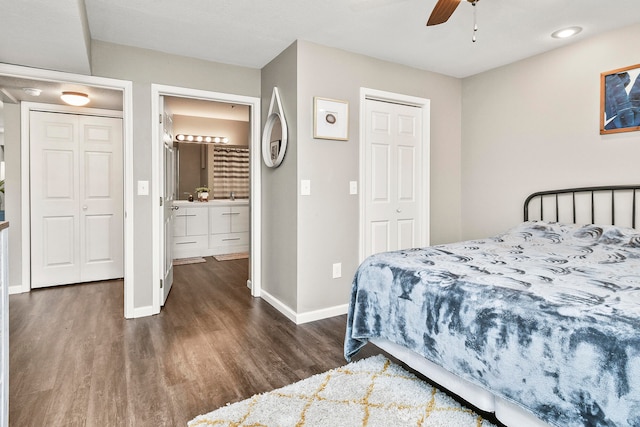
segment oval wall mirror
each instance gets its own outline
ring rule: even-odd
[[[268,116],[263,130],[262,141],[262,150],[263,160],[266,166],[271,167],[278,167],[282,162],[286,152],[288,136],[286,122],[282,113],[282,108],[277,87],[274,87]],[[275,111],[276,104],[279,111]]]

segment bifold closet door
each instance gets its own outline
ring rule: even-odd
[[[422,158],[422,110],[417,107],[367,99],[365,103],[365,177],[364,190],[365,212],[365,256],[376,253],[416,247],[424,225],[424,220],[421,214],[422,192],[422,173],[428,173],[428,170],[423,171]]]
[[[122,157],[122,119],[115,118],[32,111],[30,115],[30,188],[31,210],[31,284],[32,288],[110,279],[123,277],[124,256],[123,243],[123,180]]]

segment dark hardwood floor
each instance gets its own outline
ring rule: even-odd
[[[342,355],[346,315],[297,326],[261,299],[252,298],[246,285],[248,265],[246,260],[218,262],[208,256],[206,263],[176,266],[174,284],[165,307],[159,315],[126,321],[123,316],[123,281],[100,282],[44,289],[10,297],[10,426],[184,426],[188,420],[226,404],[277,388],[346,363]],[[358,354],[358,359],[375,354],[376,350],[369,345]]]

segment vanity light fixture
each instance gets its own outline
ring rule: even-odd
[[[562,39],[574,36],[582,31],[582,28],[578,26],[572,26],[574,27],[570,27],[562,29],[556,31],[551,34],[551,37],[555,38]]]
[[[84,93],[78,92],[72,92],[64,91],[61,96],[62,101],[70,105],[77,106],[83,106],[87,104],[90,100],[88,95]]]
[[[183,134],[179,134],[175,136],[178,142],[192,142],[217,143],[221,143],[225,144],[229,142],[229,138],[227,137],[212,136],[196,135]]]

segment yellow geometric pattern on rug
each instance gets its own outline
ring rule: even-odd
[[[338,427],[416,426],[421,427],[496,427],[473,411],[460,405],[457,401],[382,356],[374,356],[312,377],[271,392],[254,396],[250,399],[223,407],[208,414],[197,417],[189,423],[189,427],[206,426],[237,427]]]

